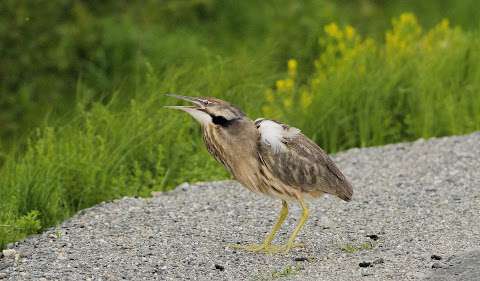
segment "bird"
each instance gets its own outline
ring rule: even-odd
[[[167,108],[180,110],[187,113],[200,123],[202,130],[203,140],[209,153],[228,170],[235,180],[251,191],[281,200],[282,206],[277,220],[271,231],[264,239],[262,243],[245,245],[237,244],[228,245],[233,248],[254,252],[263,252],[268,253],[287,252],[294,248],[305,246],[300,243],[294,241],[310,215],[306,200],[317,198],[325,194],[336,196],[347,202],[352,199],[353,189],[351,184],[324,150],[306,136],[298,129],[272,119],[261,118],[252,120],[240,109],[226,101],[212,97],[195,97],[172,94],[165,94],[170,97],[190,102],[189,106],[164,106]],[[274,238],[288,215],[289,203],[299,203],[302,210],[298,223],[285,244],[272,244]]]

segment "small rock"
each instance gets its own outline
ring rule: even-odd
[[[433,254],[432,256],[431,254],[431,259],[434,260],[440,260],[443,258],[439,255]]]
[[[372,263],[370,262],[362,261],[364,262],[360,262],[359,265],[361,267],[371,267],[372,265]]]
[[[362,272],[362,276],[371,276],[374,274],[366,272]]]
[[[4,279],[7,278],[7,273],[1,272],[0,273],[0,279]]]
[[[383,264],[384,263],[384,259],[382,258],[378,258],[377,260],[376,258],[373,262],[373,264]]]
[[[431,267],[435,269],[442,268],[443,268],[443,265],[440,263],[434,262],[436,263],[433,263]]]
[[[2,252],[4,256],[8,258],[10,257],[14,257],[16,255],[16,251],[13,249],[4,249],[6,250],[2,250],[4,251]]]
[[[222,271],[224,271],[225,267],[221,265],[217,264],[215,264],[215,269]]]
[[[374,234],[369,234],[371,235],[366,235],[366,237],[367,237],[373,240],[373,241],[377,241],[379,239],[378,235]]]
[[[32,251],[29,249],[25,249],[20,251],[19,252],[20,257],[28,257],[32,255]]]
[[[306,257],[297,257],[293,259],[295,260],[293,261],[301,262],[308,261],[310,260]]]
[[[176,189],[182,190],[183,191],[187,191],[190,185],[188,184],[190,183],[185,182],[176,187]]]
[[[0,262],[0,271],[5,269],[9,267],[10,265],[11,267],[11,261],[9,261],[5,260],[5,261]]]

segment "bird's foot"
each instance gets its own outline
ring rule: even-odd
[[[281,252],[285,253],[292,249],[293,248],[302,248],[305,246],[301,243],[291,243],[282,245],[262,244],[248,244],[244,245],[238,244],[229,244],[228,247],[233,249],[237,249],[252,252],[259,252],[272,254],[277,253],[281,253]]]

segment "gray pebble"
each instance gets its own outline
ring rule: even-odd
[[[359,266],[362,267],[371,267],[372,265],[372,263],[371,262],[363,261],[359,263]]]
[[[435,255],[431,255],[431,259],[434,260],[440,260],[443,258],[441,256],[434,254]]]

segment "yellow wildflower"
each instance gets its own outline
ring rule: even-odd
[[[296,76],[298,63],[297,62],[295,59],[290,59],[287,64],[288,68],[288,73],[290,77],[294,78]]]
[[[288,69],[291,70],[296,71],[298,63],[297,62],[295,59],[289,59],[287,65],[288,65]]]
[[[277,90],[281,91],[286,90],[286,84],[285,80],[277,80],[276,82],[276,86]]]
[[[438,25],[440,30],[444,30],[444,31],[449,29],[449,20],[447,19],[442,19],[442,20]]]
[[[348,40],[352,40],[355,36],[356,35],[356,31],[351,25],[347,25],[345,28],[345,33],[346,37]]]
[[[401,40],[413,41],[417,40],[418,36],[420,36],[422,31],[417,19],[415,15],[411,13],[402,13],[399,18],[394,18],[392,21],[393,29],[393,33],[397,34],[403,39]]]
[[[324,27],[325,32],[331,37],[338,39],[340,39],[344,36],[343,35],[342,31],[341,31],[336,23],[330,23]]]
[[[400,22],[401,24],[410,25],[418,25],[418,22],[416,16],[412,13],[402,13],[400,16]]]

